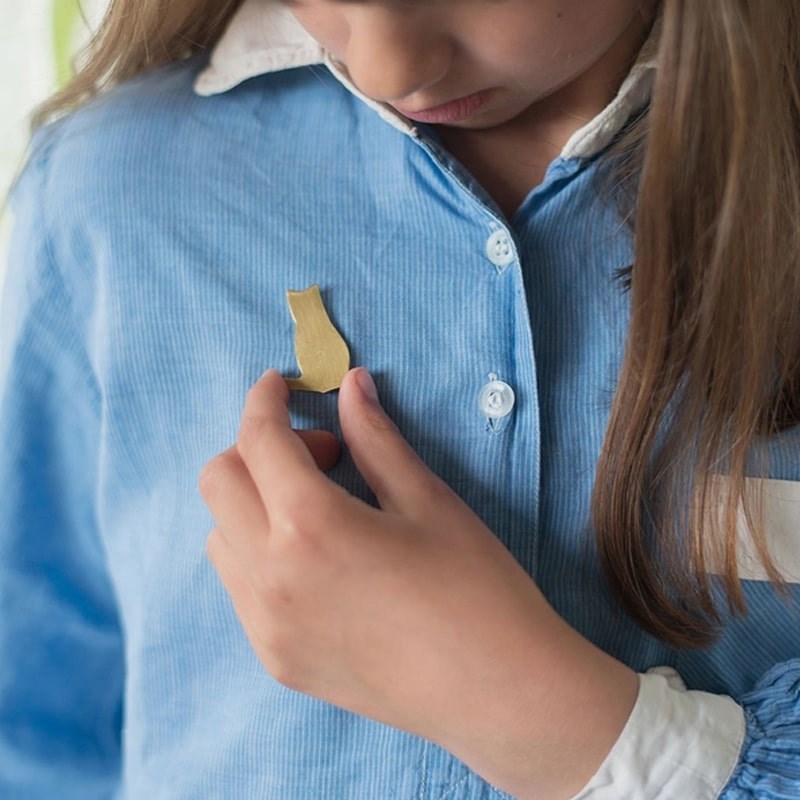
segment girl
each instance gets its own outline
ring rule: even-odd
[[[2,316],[0,502],[0,795],[11,798],[267,798],[271,800],[472,800],[494,798],[694,800],[800,797],[800,514],[800,314],[800,15],[793,0],[364,0],[114,1],[82,72],[38,117],[73,111],[40,131],[14,197],[16,232]],[[342,351],[340,335],[358,367],[344,374],[339,394],[288,390],[299,370],[306,390]],[[308,356],[295,291],[320,286],[312,322],[329,337]]]

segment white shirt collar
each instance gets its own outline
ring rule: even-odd
[[[194,90],[203,97],[225,92],[246,80],[259,75],[296,67],[325,64],[338,80],[388,122],[403,132],[412,135],[417,131],[413,123],[386,104],[374,101],[359,92],[349,79],[346,70],[305,31],[286,7],[275,0],[246,0],[234,15],[227,29],[213,50],[208,66],[198,74]],[[560,155],[564,158],[591,157],[606,147],[634,112],[642,108],[650,97],[655,70],[659,25],[656,25],[613,101],[599,114],[571,136]]]

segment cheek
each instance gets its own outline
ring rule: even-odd
[[[603,55],[628,28],[638,14],[639,0],[623,2],[619,0],[566,0],[562,2],[543,3],[537,10],[535,16],[529,15],[521,21],[494,27],[491,38],[476,38],[475,58],[486,66],[530,88],[546,89],[562,83],[583,71]]]
[[[574,39],[580,38],[579,25],[583,2],[551,0],[510,0],[510,6],[501,5],[491,14],[484,13],[461,28],[463,50],[468,51],[472,62],[492,71],[498,77],[508,77],[540,85],[551,83],[552,78],[563,69],[563,62],[569,61]],[[591,0],[598,3],[604,0]]]
[[[556,26],[542,27],[536,30],[521,33],[518,29],[509,30],[495,46],[481,46],[474,48],[471,59],[485,71],[504,82],[509,80],[531,88],[551,86],[569,67],[573,60],[573,56]]]
[[[642,0],[566,0],[559,4],[558,19],[560,31],[553,31],[553,35],[561,37],[563,42],[568,43],[573,53],[595,56],[604,52],[616,41],[630,31],[632,25],[641,24],[643,9],[646,3]]]

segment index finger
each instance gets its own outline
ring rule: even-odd
[[[277,370],[268,370],[249,391],[242,415],[237,443],[237,447],[266,507],[280,498],[294,497],[296,492],[303,494],[319,490],[328,482],[319,469],[313,456],[301,438],[292,428],[288,407],[289,393],[286,383]]]

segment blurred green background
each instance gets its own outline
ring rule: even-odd
[[[93,25],[97,25],[108,0],[0,0],[0,124],[0,210],[4,210],[6,194],[21,165],[30,135],[29,117],[33,108],[57,88],[65,83],[71,74],[74,55],[86,40]],[[0,222],[0,281],[5,267],[9,222],[8,213],[3,213]]]
[[[85,23],[79,0],[51,0],[52,6],[52,39],[54,66],[54,76],[58,85],[63,85],[70,77],[72,70],[72,60],[75,48]]]

